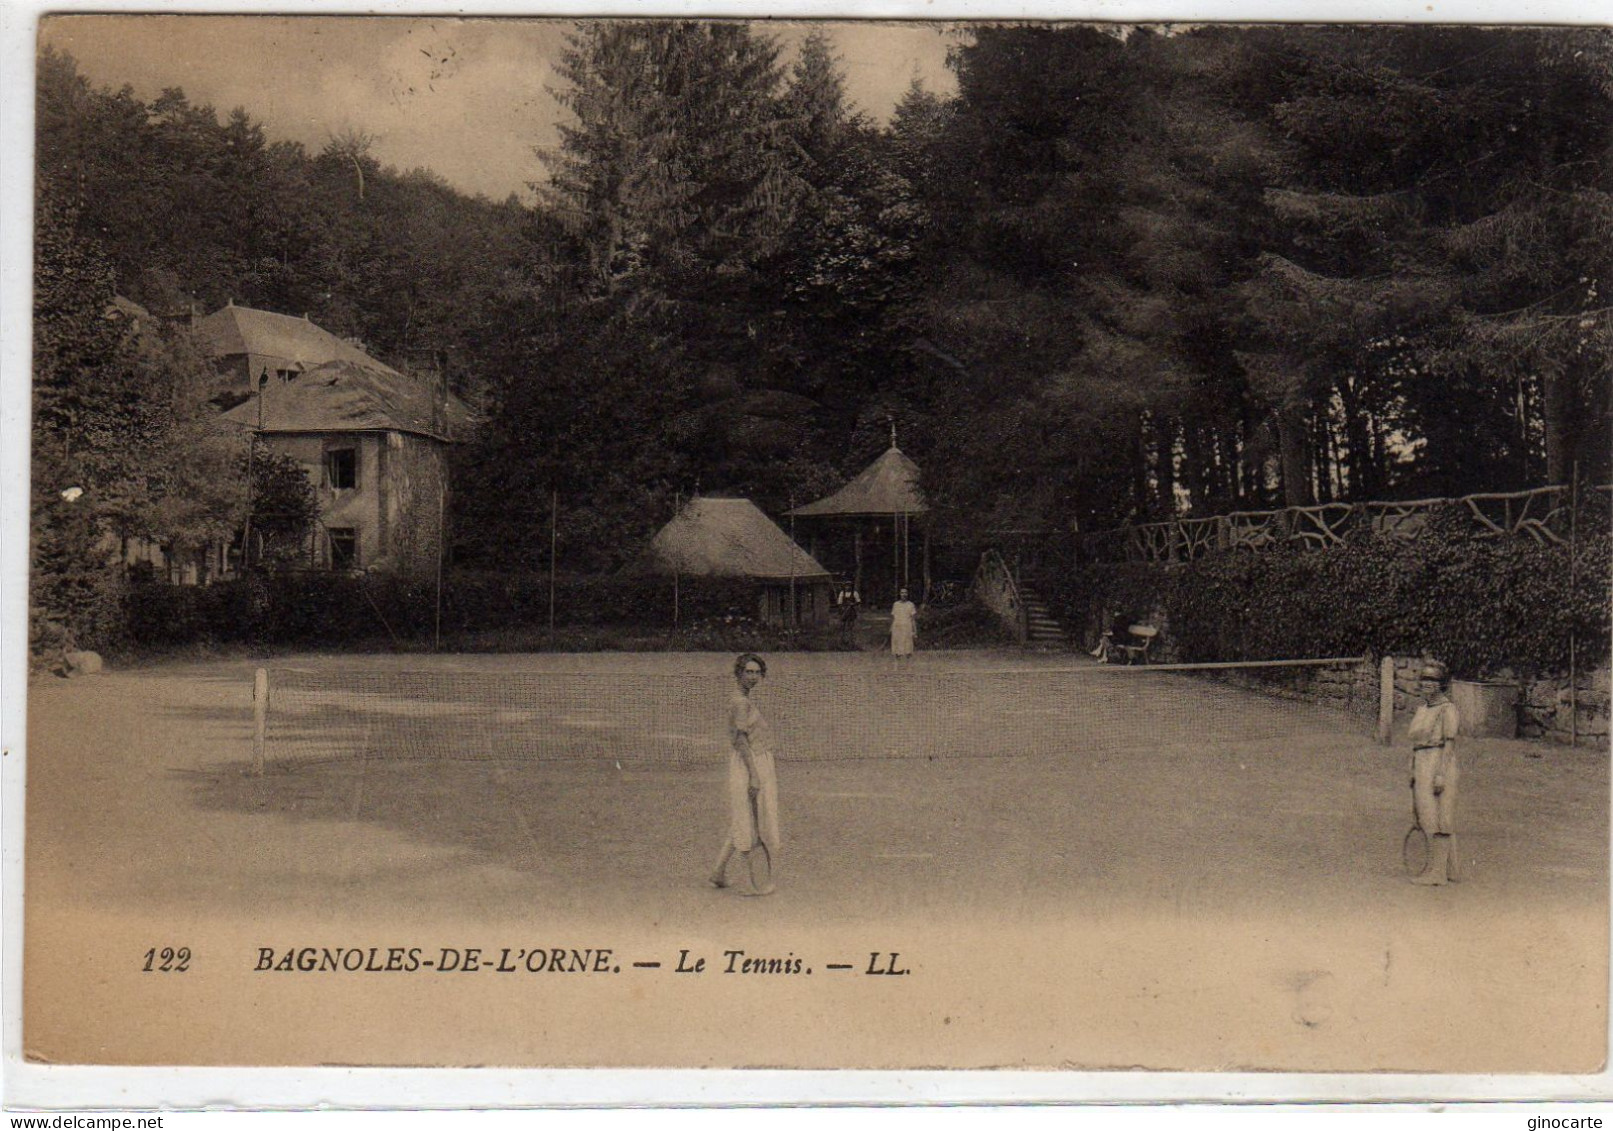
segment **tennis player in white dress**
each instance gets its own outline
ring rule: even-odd
[[[771,861],[776,859],[780,842],[777,806],[777,784],[772,731],[752,698],[752,692],[766,676],[765,660],[750,652],[737,657],[734,668],[738,689],[729,702],[728,725],[731,743],[727,780],[730,820],[729,832],[709,881],[713,887],[727,888],[726,869],[736,851],[747,856],[760,846],[766,850],[770,875]],[[770,880],[764,887],[756,888],[752,894],[765,895],[774,891]]]

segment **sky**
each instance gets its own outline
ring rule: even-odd
[[[556,123],[563,113],[548,91],[560,83],[550,67],[571,24],[562,20],[499,18],[67,15],[41,20],[40,42],[73,55],[83,73],[96,87],[130,87],[148,102],[166,88],[181,87],[194,105],[211,104],[222,117],[238,106],[263,126],[270,140],[295,140],[317,153],[334,135],[355,129],[373,136],[375,157],[402,170],[425,166],[461,190],[500,199],[513,192],[528,198],[528,184],[544,175],[532,149],[557,142]],[[915,76],[933,92],[950,94],[954,85],[944,57],[957,36],[940,24],[825,22],[840,60],[850,101],[882,122]],[[787,63],[813,25],[780,22],[767,27],[781,42]]]

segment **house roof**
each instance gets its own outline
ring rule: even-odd
[[[919,469],[916,463],[901,452],[894,444],[861,473],[833,494],[787,513],[800,517],[843,517],[926,513],[929,508],[919,484]]]
[[[271,378],[257,395],[224,413],[224,419],[241,427],[257,428],[261,416],[263,433],[387,431],[410,432],[447,441],[463,434],[471,419],[468,407],[450,394],[445,405],[439,405],[437,392],[428,384],[384,367],[377,369],[343,360],[317,365],[288,380]]]
[[[122,295],[115,294],[111,302],[102,313],[108,318],[125,318],[133,322],[151,319],[150,310]]]
[[[783,580],[793,577],[798,580],[829,578],[829,572],[748,499],[696,497],[654,536],[648,549],[645,565],[654,572],[704,576]]]
[[[305,369],[333,361],[344,361],[389,373],[397,372],[359,349],[306,319],[232,304],[197,320],[191,328],[196,341],[206,354],[214,358],[241,355],[261,357],[267,367],[275,369]]]

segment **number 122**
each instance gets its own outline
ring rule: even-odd
[[[166,947],[159,950],[153,947],[146,952],[142,972],[167,972],[182,973],[187,971],[192,956],[189,947],[172,948]]]

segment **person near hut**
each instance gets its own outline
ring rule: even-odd
[[[1429,663],[1422,668],[1420,684],[1426,702],[1417,708],[1408,730],[1412,748],[1411,781],[1417,822],[1430,839],[1429,865],[1411,882],[1431,887],[1462,878],[1454,840],[1454,819],[1459,775],[1454,744],[1460,725],[1459,712],[1449,698],[1450,678],[1448,669],[1441,663]]]
[[[738,689],[729,701],[728,721],[731,748],[726,784],[730,812],[729,833],[721,849],[709,883],[719,889],[728,887],[727,868],[736,852],[747,858],[759,846],[767,849],[769,864],[776,859],[780,840],[777,806],[777,785],[772,732],[753,699],[753,692],[766,676],[766,661],[752,652],[738,656],[733,667]],[[770,882],[764,887],[755,889],[751,894],[766,895],[775,890]]]
[[[891,648],[892,655],[899,659],[910,659],[915,651],[917,607],[909,600],[907,588],[901,588],[897,601],[892,605]]]
[[[1123,645],[1128,639],[1133,618],[1116,613],[1100,636],[1098,645],[1090,654],[1101,662],[1106,663],[1118,662],[1116,656],[1124,657]]]
[[[860,595],[852,584],[844,584],[839,590],[836,600],[842,629],[848,643],[855,639],[855,632],[861,601]]]

